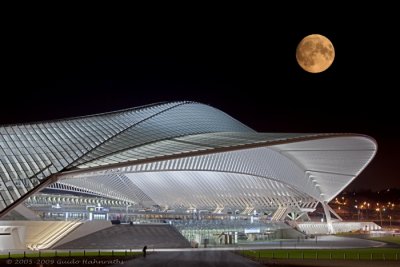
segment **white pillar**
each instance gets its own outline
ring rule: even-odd
[[[333,228],[330,212],[329,206],[328,206],[327,202],[323,201],[325,202],[321,202],[321,203],[323,207],[326,218],[327,228],[328,226],[328,232],[329,234],[333,234],[335,233]]]

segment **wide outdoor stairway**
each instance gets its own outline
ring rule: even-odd
[[[340,233],[354,231],[364,230],[369,231],[374,230],[378,230],[382,228],[373,222],[333,222],[332,225],[335,233]],[[328,234],[328,227],[326,223],[318,222],[302,222],[297,225],[299,230],[308,234]]]
[[[172,225],[162,224],[128,225],[122,224],[124,225],[114,225],[74,240],[55,247],[57,249],[134,249],[141,248],[146,245],[150,248],[183,248],[190,247],[190,244]]]
[[[78,227],[82,222],[78,221],[32,221],[27,224],[27,229],[25,238],[26,246],[31,249],[36,250],[49,248],[57,242],[66,236]]]

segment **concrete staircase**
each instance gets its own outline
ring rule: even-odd
[[[112,227],[112,225],[111,221],[99,220],[95,220],[93,221],[86,221],[82,223],[82,224],[69,234],[59,241],[53,245],[53,247],[57,247],[77,239],[107,228]]]
[[[163,224],[135,225],[127,225],[115,225],[101,230],[55,247],[57,249],[134,249],[141,248],[146,245],[150,248],[183,248],[190,247],[190,243],[172,226]]]

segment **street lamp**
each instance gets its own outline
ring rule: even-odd
[[[357,210],[358,222],[360,219],[360,210],[358,206],[359,205],[356,205],[354,206]]]
[[[387,216],[389,217],[390,224],[390,228],[391,230],[391,225],[392,227],[391,222],[392,216],[391,215]]]
[[[380,208],[376,208],[376,211],[379,212],[380,220],[381,224],[380,222],[381,225],[380,225],[382,228],[382,216],[381,209]]]

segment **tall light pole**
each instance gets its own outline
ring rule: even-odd
[[[380,220],[380,225],[382,228],[382,218],[381,209],[380,208],[376,208],[376,211],[379,212]]]
[[[356,208],[357,212],[358,222],[360,219],[360,210],[358,206],[358,205],[353,206]]]

